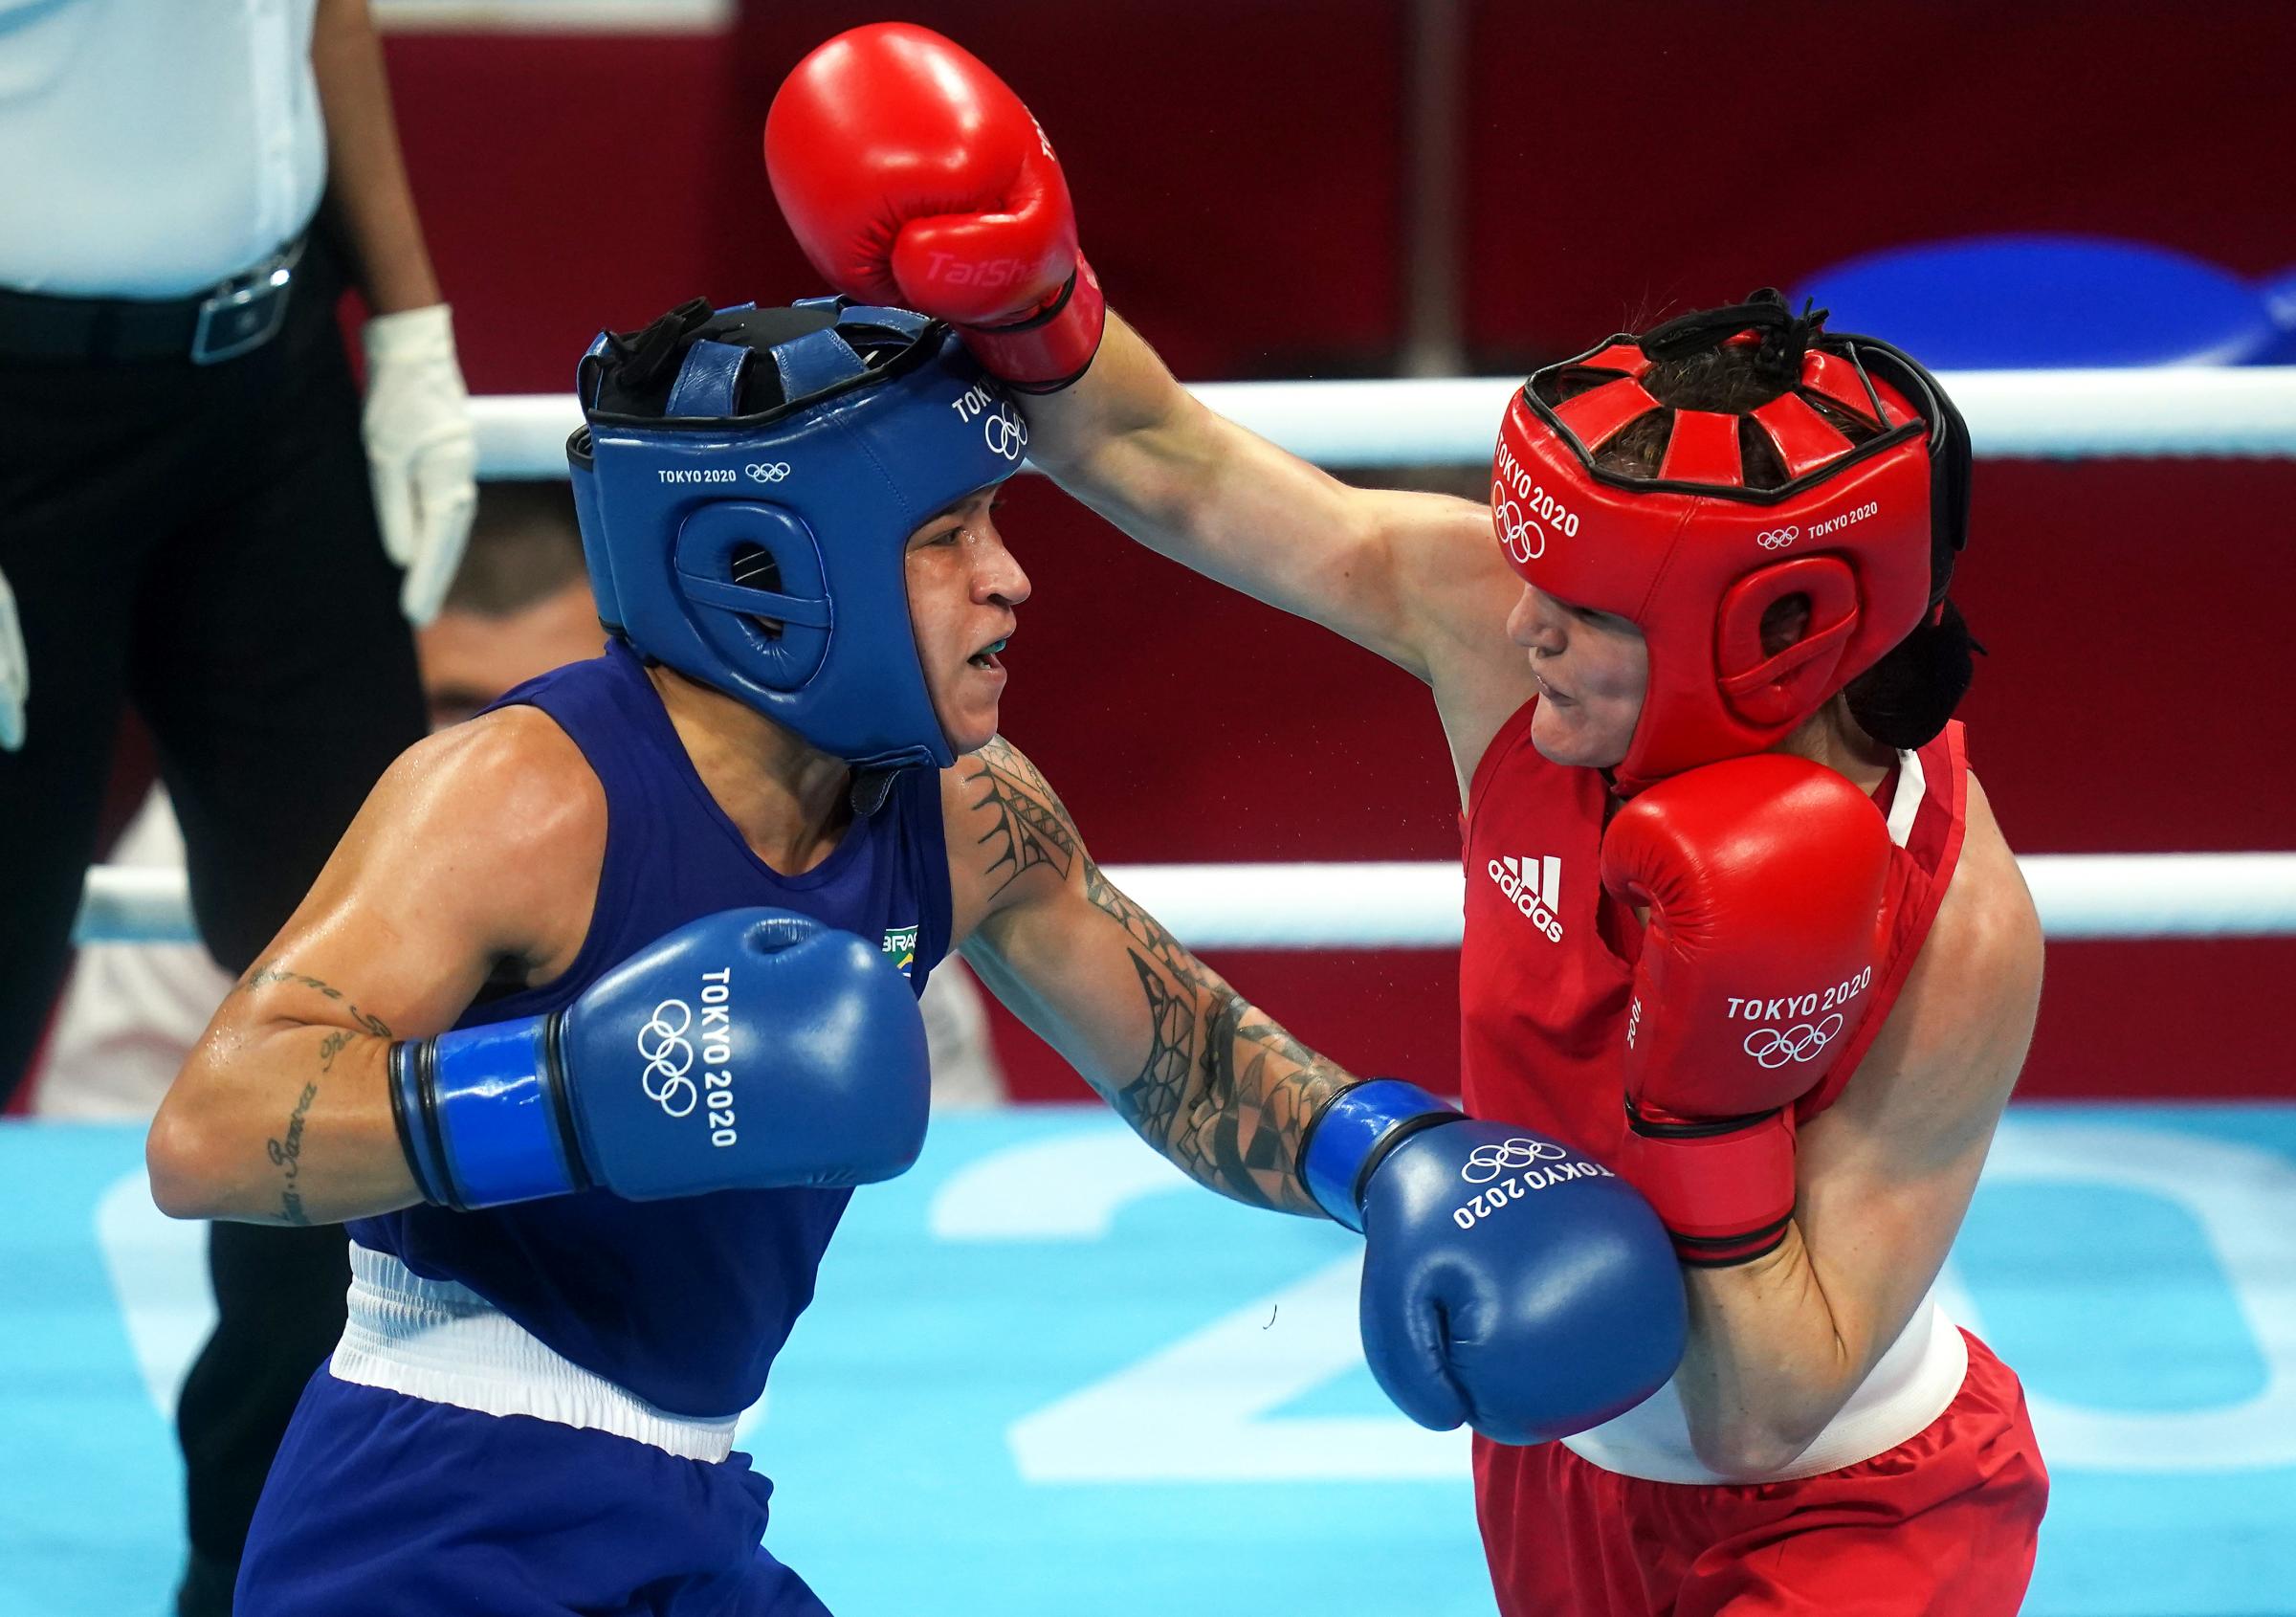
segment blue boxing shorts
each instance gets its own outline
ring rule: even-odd
[[[659,1413],[561,1359],[459,1287],[415,1278],[394,1260],[355,1247],[350,1322],[342,1346],[307,1385],[268,1479],[251,1529],[234,1599],[236,1617],[436,1617],[445,1612],[533,1617],[830,1617],[805,1581],[762,1550],[772,1484],[730,1449],[732,1422],[687,1422]],[[452,1396],[453,1401],[401,1390],[408,1385]]]

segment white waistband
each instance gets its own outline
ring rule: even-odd
[[[1654,1481],[1701,1485],[1795,1480],[1836,1470],[1888,1451],[1923,1430],[1942,1414],[1960,1389],[1967,1373],[1967,1342],[1952,1319],[1933,1301],[1926,1300],[1839,1413],[1791,1465],[1759,1477],[1723,1476],[1705,1466],[1695,1455],[1676,1384],[1671,1381],[1641,1405],[1604,1424],[1562,1440],[1574,1453],[1607,1472]]]
[[[497,1416],[523,1415],[633,1439],[684,1458],[719,1463],[731,1453],[737,1418],[698,1419],[669,1413],[561,1356],[472,1291],[456,1283],[419,1277],[395,1257],[352,1244],[347,1324],[329,1365],[338,1379]]]

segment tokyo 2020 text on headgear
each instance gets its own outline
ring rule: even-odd
[[[912,632],[903,564],[907,537],[929,518],[1019,469],[1027,436],[1022,417],[945,325],[910,312],[817,298],[789,307],[712,309],[695,299],[633,334],[602,334],[581,363],[577,389],[586,422],[567,445],[586,564],[603,622],[640,653],[743,702],[861,770],[953,764],[952,751],[934,713]]]
[[[1884,342],[1822,332],[1823,312],[1798,319],[1768,290],[1741,304],[1673,320],[1643,336],[1620,335],[1579,356],[1534,373],[1510,405],[1493,459],[1492,507],[1497,537],[1515,571],[1546,594],[1633,621],[1646,639],[1650,676],[1641,717],[1614,781],[1623,792],[1702,764],[1766,749],[1924,623],[1937,621],[1967,526],[1970,454],[1965,425],[1941,388],[1919,364]],[[1673,408],[1644,386],[1661,363],[1739,346],[1779,380],[1777,397],[1739,411]],[[1604,450],[1631,426],[1656,415],[1666,431],[1655,476],[1637,476],[1597,464]],[[1760,624],[1770,606],[1798,594],[1809,602],[1808,631],[1780,653],[1764,653]],[[1749,446],[1775,469],[1776,487],[1750,487]]]

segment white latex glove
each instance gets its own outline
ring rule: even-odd
[[[386,552],[404,571],[402,612],[418,628],[435,617],[458,568],[475,514],[476,452],[468,397],[454,348],[449,305],[437,304],[369,319],[363,331],[368,379],[362,429]]]
[[[26,713],[30,685],[28,658],[22,637],[14,597],[4,574],[0,574],[0,750],[14,751],[20,749],[26,734]]]

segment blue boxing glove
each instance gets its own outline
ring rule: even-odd
[[[1601,1163],[1527,1130],[1468,1118],[1413,1084],[1375,1078],[1342,1090],[1314,1119],[1300,1147],[1300,1178],[1327,1212],[1367,1238],[1359,1314],[1366,1359],[1384,1392],[1415,1422],[1442,1430],[1466,1423],[1487,1437],[1514,1445],[1548,1441],[1597,1426],[1647,1398],[1671,1376],[1684,1351],[1687,1301],[1669,1236],[1642,1196]]]
[[[636,952],[559,1011],[395,1044],[390,1052],[392,1101],[402,1147],[426,1200],[463,1210],[599,1187],[636,1201],[742,1187],[843,1186],[893,1178],[913,1163],[925,1135],[930,1084],[925,1033],[913,987],[873,944],[794,913],[760,908],[723,912],[687,924]]]

